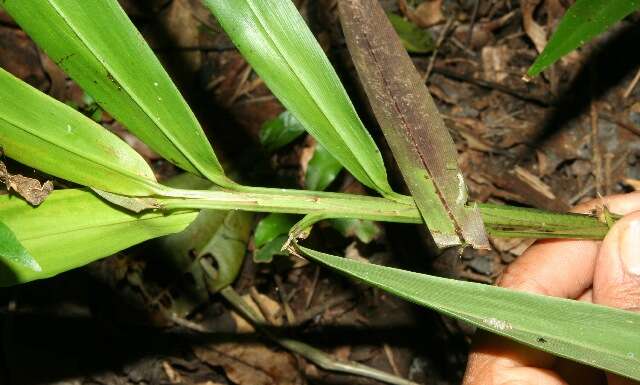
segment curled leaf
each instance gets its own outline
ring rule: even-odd
[[[41,184],[38,180],[20,175],[13,175],[9,173],[4,163],[0,161],[0,181],[4,182],[9,191],[13,190],[14,191],[32,205],[37,206],[41,204],[53,190],[53,185],[51,181],[47,181]]]

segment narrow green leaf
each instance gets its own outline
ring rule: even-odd
[[[286,233],[278,236],[270,241],[265,245],[261,248],[255,252],[253,259],[255,263],[270,263],[273,261],[273,257],[277,255],[287,255],[287,253],[282,250],[283,245],[286,243],[289,237]]]
[[[471,323],[482,329],[510,338],[537,349],[639,380],[640,376],[640,314],[577,301],[542,296],[485,285],[442,278],[341,258],[298,246],[298,251],[313,260],[412,302]]]
[[[118,209],[86,190],[67,189],[54,191],[38,208],[34,208],[24,201],[7,196],[0,196],[0,217],[39,264],[43,270],[38,272],[12,261],[7,261],[0,269],[0,286],[8,286],[50,277],[65,271],[70,270],[107,256],[148,239],[180,231],[195,219],[197,212],[191,211],[175,211],[171,213],[157,213],[135,214]]]
[[[153,149],[167,159],[185,170],[203,175],[220,185],[227,186],[234,185],[224,175],[222,168],[195,117],[150,48],[123,11],[116,0],[41,0],[37,1],[5,0],[1,5],[45,52],[107,111]]]
[[[290,0],[204,0],[204,4],[209,7],[240,51],[271,90],[285,106],[321,144],[331,151],[334,156],[362,183],[384,194],[393,194],[388,183],[382,157],[373,140],[364,127],[338,77],[315,38]]]
[[[434,40],[430,32],[417,26],[413,23],[394,13],[386,13],[390,21],[408,52],[417,53],[428,53],[434,50],[435,46]]]
[[[300,136],[305,133],[305,129],[299,121],[288,111],[283,111],[277,118],[267,121],[261,128],[259,135],[260,142],[267,152],[272,152],[281,148],[292,142]]]
[[[34,271],[39,272],[43,270],[38,263],[28,251],[24,247],[16,237],[9,227],[0,220],[0,258],[5,259],[26,267]]]
[[[343,168],[339,161],[323,146],[317,142],[314,153],[307,166],[305,177],[305,188],[309,190],[321,191],[326,189],[335,179]]]
[[[254,243],[256,247],[261,247],[280,235],[288,233],[290,228],[297,222],[297,217],[292,215],[272,213],[261,219],[256,228],[254,236]]]
[[[339,2],[339,13],[347,44],[362,83],[374,112],[408,186],[435,242],[440,247],[458,245],[465,242],[477,248],[490,248],[479,211],[465,206],[468,199],[466,186],[463,175],[457,164],[457,151],[452,138],[432,98],[382,8],[377,0],[351,0]]]
[[[579,0],[568,9],[555,32],[544,49],[527,72],[527,77],[534,77],[565,55],[587,42],[636,10],[640,8],[640,0]]]
[[[42,171],[73,182],[111,192],[129,195],[151,195],[163,189],[156,183],[154,174],[143,158],[122,140],[79,112],[33,88],[0,68],[0,145],[7,156]]]

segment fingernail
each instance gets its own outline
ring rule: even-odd
[[[626,273],[638,276],[640,276],[640,219],[638,219],[630,222],[620,235],[619,251],[623,267]]]

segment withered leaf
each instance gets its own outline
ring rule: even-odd
[[[490,248],[479,211],[474,208],[467,207],[467,191],[463,175],[457,164],[457,153],[455,145],[433,100],[382,8],[377,0],[340,0],[339,12],[348,47],[372,108],[412,195],[438,247],[458,245],[465,242],[477,248]]]
[[[13,175],[9,173],[4,163],[0,161],[0,180],[5,183],[9,191],[13,190],[14,191],[32,205],[37,206],[41,204],[53,190],[53,185],[51,181],[46,181],[45,183],[41,184],[38,180],[20,175]]]

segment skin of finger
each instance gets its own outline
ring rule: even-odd
[[[640,212],[635,212],[618,221],[604,239],[597,259],[593,285],[593,302],[603,305],[633,311],[640,312],[640,271],[634,272],[625,269],[623,259],[625,251],[621,246],[625,243],[630,243],[632,249],[631,254],[635,253],[640,257],[640,247],[632,244],[639,243],[638,228],[640,224]],[[632,237],[633,243],[629,242]]]
[[[635,212],[618,221],[604,239],[596,263],[593,287],[593,302],[607,306],[614,307],[636,312],[640,311],[640,275],[629,272],[625,269],[620,255],[626,252],[620,245],[627,240],[626,237],[638,238],[637,231],[631,231],[634,225],[637,227],[640,222],[640,212]],[[611,374],[607,374],[608,385],[625,385],[638,384],[639,382],[624,378]],[[634,251],[640,254],[640,247]]]
[[[594,274],[596,257],[599,247],[597,242],[569,240],[550,240],[536,243],[504,271],[498,282],[499,285],[513,289],[568,298],[577,298],[590,288]],[[505,365],[512,364],[512,367],[533,366],[531,373],[535,373],[538,368],[550,368],[556,363],[552,356],[526,348],[522,351],[514,351],[511,346],[506,346],[497,339],[493,338],[486,342],[475,344],[469,358],[465,380],[466,385],[493,384],[489,382],[475,381],[476,378],[489,378],[490,374],[504,369]],[[611,212],[625,214],[640,209],[640,192],[607,197],[583,204],[575,208],[573,212],[588,213],[599,207],[606,206]],[[540,376],[544,374],[545,370],[540,370]],[[535,358],[534,362],[530,361],[531,356]]]

